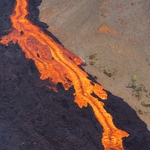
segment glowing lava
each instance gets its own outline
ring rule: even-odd
[[[28,5],[27,0],[17,0],[16,5],[14,9],[14,13],[10,16],[12,23],[12,28],[9,35],[4,36],[0,42],[7,45],[9,41],[13,41],[13,43],[18,43],[22,49],[25,54],[27,58],[34,60],[35,64],[38,69],[40,73],[40,77],[42,80],[49,79],[50,83],[54,83],[48,88],[51,88],[56,91],[57,91],[56,87],[57,83],[61,83],[67,91],[72,85],[75,90],[74,97],[75,95],[75,101],[80,108],[85,107],[89,104],[92,108],[97,119],[102,126],[104,131],[102,138],[102,143],[105,150],[111,150],[109,149],[118,150],[123,150],[122,139],[123,137],[127,137],[129,135],[126,132],[116,128],[113,122],[112,116],[104,110],[104,103],[99,101],[98,99],[92,96],[92,92],[93,93],[100,98],[104,100],[107,99],[107,95],[102,86],[88,79],[88,74],[77,66],[82,65],[83,61],[79,57],[65,49],[63,46],[57,43],[49,36],[43,32],[43,30],[36,26],[27,19],[26,16],[28,14],[27,5]]]

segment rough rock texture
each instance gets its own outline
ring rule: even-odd
[[[0,44],[0,149],[3,150],[65,150],[103,150],[103,147],[101,143],[102,128],[96,119],[90,107],[80,109],[73,101],[74,99],[73,95],[74,91],[73,86],[69,91],[65,91],[59,83],[58,85],[59,93],[56,93],[45,86],[48,81],[41,81],[39,77],[39,73],[32,60],[26,59],[24,54],[18,44],[13,44],[11,41],[8,46]],[[118,128],[122,129],[128,132],[131,135],[123,141],[125,150],[146,150],[150,149],[150,132],[147,130],[145,122],[141,121],[132,108],[120,98],[115,96],[108,92],[109,97],[105,104],[105,109],[113,116],[115,124]],[[3,23],[0,27],[0,37],[7,33],[11,26],[8,17],[12,12],[15,1],[12,1],[10,8],[10,1],[7,0],[0,2],[3,13],[0,13],[0,18]],[[40,26],[45,26],[45,24],[39,22],[37,17],[38,15],[37,5],[41,2],[37,0],[31,0],[29,9],[31,13],[33,11],[31,18]]]

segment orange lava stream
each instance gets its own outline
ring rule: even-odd
[[[14,13],[10,16],[12,23],[13,27],[8,35],[2,37],[1,43],[8,45],[9,40],[14,42],[12,43],[18,43],[22,49],[25,54],[27,58],[34,60],[35,64],[38,69],[40,73],[41,80],[48,79],[54,84],[49,87],[57,92],[56,87],[57,83],[62,83],[65,89],[68,90],[73,85],[75,90],[74,97],[75,95],[75,101],[80,108],[85,107],[89,104],[92,108],[97,119],[102,126],[104,131],[102,138],[102,143],[105,150],[111,150],[109,149],[118,150],[124,150],[122,143],[122,138],[129,136],[129,134],[115,127],[112,116],[104,110],[104,103],[99,101],[99,100],[91,95],[93,93],[103,100],[107,99],[107,95],[102,86],[88,79],[88,74],[77,66],[82,65],[83,61],[79,57],[65,49],[63,46],[57,43],[49,36],[43,32],[40,28],[36,26],[27,19],[26,16],[28,13],[27,8],[26,10],[28,4],[26,0],[17,0],[16,5],[14,9]]]

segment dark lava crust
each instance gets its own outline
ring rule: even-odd
[[[102,128],[97,121],[93,114],[91,107],[84,108],[80,109],[74,102],[74,98],[73,96],[74,90],[72,87],[69,91],[65,91],[59,83],[58,88],[60,92],[56,93],[45,86],[49,82],[40,80],[39,73],[32,60],[26,59],[24,54],[18,44],[13,44],[11,41],[8,46],[0,44],[0,150],[104,150],[101,142]],[[129,138],[125,138],[123,142],[125,150],[150,150],[150,133],[147,129],[145,123],[140,120],[133,109],[120,98],[115,96],[108,92],[109,97],[105,104],[105,109],[113,116],[115,124],[117,127],[124,130],[130,134]],[[9,16],[12,13],[15,0],[4,0],[0,2],[0,37],[10,32],[11,24]],[[30,7],[29,5],[30,14],[28,18],[46,31],[49,35],[54,36],[46,30],[47,25],[38,21],[38,16],[39,12],[37,8],[41,1],[42,0],[29,0]],[[55,38],[56,41],[59,41]]]

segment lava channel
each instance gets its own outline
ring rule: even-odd
[[[80,108],[89,106],[88,104],[91,106],[98,121],[102,125],[103,129],[102,142],[105,150],[111,150],[109,149],[118,150],[123,150],[122,137],[128,137],[129,135],[128,133],[119,129],[114,125],[112,116],[104,109],[104,103],[100,101],[91,94],[93,93],[103,100],[107,100],[107,93],[104,91],[102,86],[92,81],[88,78],[88,74],[78,67],[83,63],[82,59],[70,52],[61,45],[56,42],[41,29],[26,18],[28,14],[28,10],[27,8],[28,4],[28,0],[16,0],[16,3],[13,14],[10,17],[12,23],[12,27],[9,34],[2,37],[0,43],[7,45],[9,41],[13,41],[14,44],[17,43],[19,44],[25,54],[26,58],[34,60],[35,65],[40,73],[41,80],[50,79],[48,80],[54,84],[48,87],[57,92],[57,88],[56,87],[57,83],[61,83],[66,91],[72,86],[74,87],[75,91],[74,95],[75,97],[74,102],[77,103]]]

